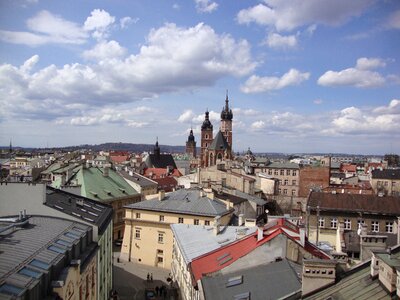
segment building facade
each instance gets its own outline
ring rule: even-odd
[[[191,129],[189,134],[188,139],[186,143],[186,148],[185,152],[189,155],[190,158],[196,158],[197,153],[196,144],[195,138],[193,134],[193,130]]]
[[[196,189],[183,189],[166,195],[161,191],[158,199],[149,200],[125,206],[126,211],[125,220],[125,231],[121,253],[121,259],[125,261],[134,261],[142,264],[169,269],[171,268],[173,244],[173,238],[170,226],[172,224],[190,224],[202,226],[208,226],[213,222],[215,217],[218,217],[221,225],[225,225],[229,223],[234,210],[228,207],[222,202],[218,200],[208,198],[203,191]]]

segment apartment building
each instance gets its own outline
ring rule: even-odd
[[[173,244],[173,236],[170,227],[171,224],[189,224],[203,226],[209,226],[214,220],[217,217],[221,225],[227,225],[231,219],[234,209],[229,207],[221,201],[213,198],[211,193],[208,195],[203,191],[199,189],[183,189],[165,195],[165,192],[160,192],[157,199],[143,201],[125,206],[125,231],[120,259],[126,261],[134,261],[142,264],[169,269],[171,268]]]
[[[372,188],[376,194],[383,195],[396,196],[400,197],[400,169],[390,169],[380,170],[376,169],[371,172],[371,179],[370,181]]]

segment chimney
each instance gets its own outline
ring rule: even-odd
[[[23,212],[23,219],[27,218],[26,217],[26,209],[24,209]]]
[[[336,233],[336,252],[340,253],[344,252],[341,250],[343,249],[345,245],[344,238],[344,222],[339,222],[338,225]]]
[[[262,240],[264,235],[263,228],[264,227],[257,227],[257,242],[258,242]]]
[[[307,260],[303,260],[302,285],[302,298],[317,290],[319,290],[335,282],[336,278],[336,260],[329,260],[311,259]]]
[[[244,214],[239,214],[238,225],[239,226],[243,226],[244,224]]]
[[[305,227],[304,225],[300,225],[299,227],[300,243],[302,246],[303,248],[305,244],[305,237],[306,233],[305,235],[306,232]]]
[[[220,216],[216,216],[214,219],[213,227],[213,231],[214,235],[218,235],[218,234],[220,231]]]
[[[158,194],[158,200],[160,201],[164,200],[165,196],[165,191],[164,190],[160,190]]]
[[[104,177],[108,177],[109,175],[109,167],[107,166],[106,165],[103,169],[103,175]]]
[[[207,197],[212,200],[214,200],[214,193],[212,190],[211,192],[207,192]]]

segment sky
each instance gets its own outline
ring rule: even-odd
[[[220,115],[227,92],[233,112],[233,151],[238,152],[250,149],[254,152],[371,154],[400,153],[400,0],[266,0],[262,1],[236,0],[131,1],[127,0],[91,1],[0,0],[0,144],[27,147],[55,147],[110,142],[155,143],[157,137],[161,145],[185,145],[191,127],[200,147],[200,128],[205,111],[209,109],[215,135],[220,125]]]

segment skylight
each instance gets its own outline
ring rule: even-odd
[[[17,287],[17,286],[6,283],[0,286],[0,293],[2,294],[13,295],[18,296],[23,290],[23,288]]]
[[[237,276],[229,278],[227,282],[226,283],[226,287],[230,287],[240,285],[238,284],[242,284],[243,280],[243,276],[242,275],[238,275],[240,276]]]
[[[40,278],[40,277],[42,273],[35,271],[26,267],[25,267],[21,269],[18,273],[29,277],[36,278]]]
[[[34,259],[28,264],[44,270],[48,270],[50,268],[50,264],[49,264],[37,259]]]

